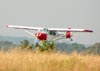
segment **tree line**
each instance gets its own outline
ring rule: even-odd
[[[96,54],[100,54],[100,43],[99,42],[91,45],[88,47],[84,46],[86,45],[75,43],[70,43],[70,44],[66,42],[60,43],[56,43],[53,41],[43,41],[38,44],[31,43],[27,40],[25,40],[27,39],[23,40],[19,43],[21,44],[15,45],[17,44],[13,44],[13,42],[7,41],[0,41],[0,50],[2,50],[6,51],[10,49],[17,48],[22,50],[26,49],[24,50],[38,50],[42,52],[45,51],[53,51],[57,50],[58,52],[58,50],[64,52],[62,51],[69,53],[73,52],[74,51],[79,52],[77,53],[81,53]]]

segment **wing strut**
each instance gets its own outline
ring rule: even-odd
[[[33,33],[30,32],[26,30],[24,30],[25,32],[33,36],[34,36]]]

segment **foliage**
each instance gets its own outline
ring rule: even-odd
[[[48,51],[52,50],[50,51],[54,50],[54,41],[47,41],[43,40],[45,41],[41,41],[39,45],[38,47],[37,45],[37,50],[42,51]]]
[[[20,45],[22,49],[27,48],[29,44],[29,41],[28,40],[25,40],[21,41]]]
[[[0,50],[2,50],[6,51],[10,49],[12,49],[17,46],[18,45],[16,45],[9,41],[0,41]]]
[[[55,49],[62,51],[69,52],[67,53],[72,53],[74,51],[79,52],[83,51],[86,47],[82,44],[74,43],[68,43],[62,42],[64,43],[57,43],[54,45],[58,48]]]
[[[93,55],[98,54],[100,55],[100,43],[95,43],[95,44],[87,48],[83,51],[83,53],[88,54],[95,54]]]
[[[36,47],[34,45],[34,44],[32,44],[28,46],[27,49],[31,50]]]
[[[55,49],[54,48],[54,41],[41,41],[40,44],[35,44],[37,45],[31,44],[30,45],[28,40],[25,40],[21,41],[20,45],[21,49],[29,49],[27,50],[36,48],[36,51],[47,51]]]
[[[21,49],[23,49],[32,50],[30,49],[34,50],[35,48],[36,52],[38,50],[43,52],[44,51],[52,51],[56,49],[56,50],[64,52],[71,53],[74,51],[79,52],[77,53],[91,54],[95,54],[93,55],[98,54],[100,55],[100,43],[99,42],[92,45],[88,47],[84,46],[86,45],[75,43],[64,43],[66,42],[62,43],[64,42],[60,43],[54,43],[54,41],[43,41],[39,44],[38,44],[37,48],[34,43],[29,44],[31,43],[27,40],[22,40],[24,41],[21,41],[20,45]],[[20,46],[13,44],[13,42],[5,41],[0,41],[0,50],[2,50],[7,51],[16,47],[16,48]]]

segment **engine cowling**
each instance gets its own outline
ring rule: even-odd
[[[67,31],[66,34],[66,38],[71,38],[72,34],[71,36],[71,32]]]
[[[47,38],[47,34],[43,32],[38,32],[34,35],[40,40],[46,40]]]

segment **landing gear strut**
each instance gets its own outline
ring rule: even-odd
[[[70,38],[71,41],[74,41],[72,40],[74,39]]]

